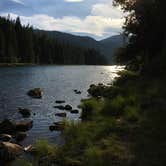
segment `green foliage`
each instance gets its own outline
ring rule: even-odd
[[[88,92],[91,96],[95,97],[99,97],[103,96],[104,91],[106,87],[106,86],[102,84],[94,85],[92,84],[88,90]]]
[[[84,100],[83,99],[81,106],[80,104],[80,108],[82,108],[82,112],[81,116],[82,120],[86,120],[89,119],[96,114],[103,108],[104,104],[101,100],[93,98],[92,99]]]
[[[138,121],[140,117],[138,107],[134,106],[126,106],[124,112],[125,110],[125,114],[124,117],[127,121],[132,122],[137,122]]]
[[[105,105],[102,111],[104,114],[114,116],[119,116],[123,114],[123,109],[125,105],[125,98],[121,96],[117,96],[117,97],[111,100],[106,101]]]
[[[11,20],[10,17],[7,19],[0,16],[0,63],[16,63],[51,64],[85,64],[89,65],[106,64],[106,59],[101,55],[99,51],[92,49],[81,48],[67,43],[59,42],[46,35],[42,33],[36,32],[33,28],[28,25],[26,26],[22,26],[19,17],[15,20]]]
[[[117,55],[117,60],[125,62],[129,67],[130,69],[145,72],[151,72],[157,70],[161,71],[166,65],[162,63],[162,49],[165,48],[166,42],[166,30],[165,32],[166,26],[166,16],[165,18],[166,10],[166,2],[162,0],[113,0],[115,6],[120,6],[121,8],[126,14],[124,26],[123,25],[125,35],[127,35],[129,40],[127,46],[124,48],[119,50],[119,52]]]
[[[37,156],[43,156],[52,155],[52,154],[56,155],[56,146],[54,145],[49,144],[47,140],[41,139],[42,140],[37,140],[35,146],[35,151]]]
[[[17,160],[13,162],[11,166],[33,166],[32,163],[31,163],[28,161],[24,159],[17,159]]]

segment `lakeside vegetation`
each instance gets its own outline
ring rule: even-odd
[[[119,73],[120,77],[115,80],[112,86],[106,86],[101,84],[97,85],[92,85],[88,91],[92,98],[83,101],[80,106],[82,109],[82,123],[75,124],[71,122],[65,122],[66,124],[62,134],[65,140],[65,144],[61,146],[52,145],[43,140],[37,141],[35,147],[36,149],[33,155],[34,159],[27,162],[23,159],[16,160],[16,165],[29,165],[49,166],[53,165],[64,166],[148,166],[166,166],[166,160],[165,156],[166,152],[166,119],[166,100],[165,102],[166,92],[165,88],[166,80],[166,61],[166,34],[165,27],[166,19],[165,14],[166,2],[162,0],[114,0],[114,5],[118,6],[121,5],[123,10],[128,13],[124,27],[125,33],[129,38],[129,44],[124,48],[120,49],[117,55],[117,60],[121,63],[126,65],[126,70]]]
[[[166,105],[165,99],[166,95],[165,87],[166,81],[165,73],[166,65],[166,47],[166,33],[165,29],[166,18],[165,16],[166,2],[161,0],[151,1],[153,0],[137,0],[133,1],[127,0],[114,0],[114,6],[120,6],[125,12],[129,13],[124,24],[124,32],[129,38],[128,44],[125,48],[121,48],[117,54],[117,61],[123,64],[126,63],[126,70],[120,73],[120,77],[116,79],[112,86],[96,85],[92,85],[88,91],[91,95],[91,98],[83,101],[81,105],[82,111],[82,123],[69,125],[62,133],[66,141],[65,145],[56,149],[54,153],[53,157],[47,153],[43,157],[39,158],[44,162],[46,157],[50,163],[44,165],[49,165],[52,161],[55,165],[68,166],[81,166],[85,165],[92,166],[156,166],[166,166],[166,161],[165,157],[166,151],[165,145],[166,136],[165,131],[166,127],[166,123],[165,119],[166,115],[165,109]]]

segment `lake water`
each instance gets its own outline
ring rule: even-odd
[[[54,102],[57,100],[65,100],[67,105],[68,104],[72,105],[73,109],[76,109],[79,104],[81,99],[87,98],[87,90],[91,84],[95,84],[102,83],[107,84],[112,82],[117,75],[117,71],[121,70],[123,67],[113,66],[37,66],[29,67],[1,67],[0,70],[0,120],[7,118],[15,121],[26,120],[18,113],[17,108],[20,107],[31,109],[36,115],[32,115],[30,119],[34,120],[33,121],[33,127],[28,133],[28,137],[20,144],[26,145],[34,142],[38,138],[45,138],[52,142],[61,143],[62,140],[59,136],[60,132],[49,132],[49,126],[54,122],[62,121],[64,119],[59,117],[55,116],[55,113],[62,112],[52,106],[58,105]],[[33,99],[26,95],[28,90],[39,87],[44,91],[43,99]],[[74,114],[67,113],[67,119],[78,121],[80,114],[72,115]],[[83,93],[80,95],[74,93],[74,89],[80,90]]]

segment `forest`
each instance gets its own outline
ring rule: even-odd
[[[114,0],[114,6],[121,6],[124,13],[128,13],[125,22],[123,26],[124,30],[124,34],[127,36],[129,41],[127,46],[125,48],[121,48],[117,54],[117,61],[127,64],[130,69],[136,71],[141,71],[144,73],[151,72],[155,72],[159,74],[158,72],[164,72],[165,66],[166,66],[165,62],[166,58],[165,54],[166,52],[166,18],[165,16],[166,2],[162,0],[133,0],[135,1],[129,0]]]
[[[166,166],[166,87],[165,89],[166,82],[166,1],[162,0],[113,0],[113,5],[122,9],[125,14],[125,22],[123,26],[124,33],[128,38],[128,44],[120,49],[116,54],[116,59],[119,64],[127,65],[125,70],[121,71],[115,81],[110,86],[101,84],[97,85],[91,85],[88,91],[90,96],[89,99],[82,100],[80,107],[82,110],[81,118],[82,122],[77,124],[64,121],[62,135],[66,143],[61,146],[53,145],[45,140],[37,140],[35,145],[36,151],[32,160],[20,158],[15,161],[15,165],[41,165],[69,166],[155,166]]]
[[[29,25],[22,25],[19,16],[16,20],[12,20],[9,14],[7,18],[0,17],[0,63],[7,63],[40,64],[76,64],[97,65],[107,64],[105,58],[99,52],[94,49],[87,49],[76,46],[70,45],[70,43],[61,43],[41,33],[35,33],[35,30]]]

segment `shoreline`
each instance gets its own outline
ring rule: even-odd
[[[40,64],[26,63],[0,63],[0,67],[21,67],[28,66],[26,67],[31,66],[120,66],[115,64],[103,65],[94,65],[80,64]]]

